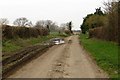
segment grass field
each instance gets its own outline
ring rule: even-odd
[[[7,55],[6,56],[13,53],[14,52],[15,52],[26,47],[40,43],[41,43],[48,40],[52,38],[59,37],[65,37],[68,35],[55,33],[53,34],[52,32],[50,35],[46,36],[41,36],[37,38],[35,38],[24,39],[18,38],[4,41],[2,41],[2,49],[3,55]]]
[[[118,76],[118,47],[116,43],[112,42],[104,41],[96,39],[92,39],[94,38],[90,39],[86,38],[88,37],[88,35],[80,34],[80,41],[81,43],[88,52],[90,52],[90,53],[96,61],[99,66],[108,73],[111,78],[117,78]]]

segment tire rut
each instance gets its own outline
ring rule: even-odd
[[[48,76],[51,78],[64,78],[69,75],[65,70],[64,67],[69,65],[66,63],[67,58],[69,58],[70,54],[69,55],[68,51],[70,47],[70,43],[67,43],[65,46],[65,47],[60,56],[55,62],[52,66],[52,69],[48,72]]]

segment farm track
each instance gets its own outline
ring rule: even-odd
[[[66,39],[66,43],[61,45],[56,45],[50,48],[45,53],[33,60],[23,66],[16,71],[7,78],[108,78],[107,74],[98,67],[91,58],[82,47],[79,43],[79,41],[78,36],[74,35],[75,36],[71,36]],[[71,42],[70,43],[67,41],[71,40]]]

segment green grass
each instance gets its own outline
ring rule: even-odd
[[[48,40],[52,38],[59,37],[66,37],[68,36],[64,34],[52,33],[50,35],[46,36],[41,36],[37,38],[21,39],[21,38],[12,39],[10,40],[2,41],[2,49],[3,55],[10,56],[8,55],[12,54],[17,51],[26,47],[37,44],[41,43]]]
[[[118,76],[118,47],[116,43],[112,42],[106,41],[95,39],[91,38],[93,39],[88,39],[88,37],[87,39],[88,35],[80,34],[80,41],[81,43],[88,52],[90,52],[90,53],[96,61],[99,66],[109,74],[111,78],[117,78]]]
[[[4,44],[5,46],[4,48],[3,46],[3,51],[12,52],[16,50],[21,48],[21,47],[14,44],[10,43],[12,41],[8,41]]]

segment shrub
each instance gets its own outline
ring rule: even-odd
[[[17,27],[13,26],[3,25],[2,28],[2,38],[5,39],[10,39],[18,37],[21,38],[28,38],[32,37],[45,36],[49,34],[48,30],[45,28],[39,29],[41,28],[31,27]]]

